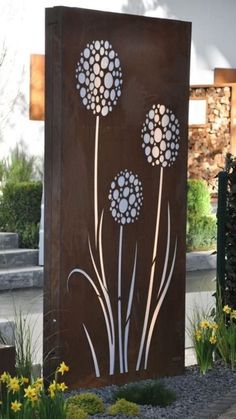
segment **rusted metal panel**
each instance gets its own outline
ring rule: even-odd
[[[60,360],[65,360],[70,366],[69,379],[70,385],[94,386],[181,373],[184,367],[185,254],[187,137],[189,78],[190,23],[59,7],[47,10],[46,41],[46,107],[45,230],[46,234],[45,257],[45,354],[49,353],[45,367],[45,376],[50,373]]]
[[[0,376],[3,372],[7,372],[13,376],[15,373],[15,347],[13,346],[0,344]]]

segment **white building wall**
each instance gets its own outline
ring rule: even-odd
[[[64,0],[60,1],[52,0],[41,0],[37,1],[27,0],[0,0],[0,48],[4,41],[7,48],[7,55],[4,64],[0,70],[0,90],[4,89],[4,97],[1,93],[0,114],[0,127],[2,134],[2,140],[0,144],[0,158],[9,153],[9,149],[22,139],[27,145],[29,153],[43,155],[43,148],[44,144],[43,133],[44,126],[43,122],[29,121],[28,113],[29,93],[29,58],[31,53],[44,53],[44,19],[45,7],[60,5],[89,8],[117,12],[137,13],[143,15],[190,21],[192,22],[192,37],[191,70],[190,80],[191,84],[213,84],[213,71],[215,67],[236,68],[236,57],[234,44],[236,37],[236,26],[234,21],[236,14],[236,0],[230,0],[112,0]],[[19,105],[9,112],[7,123],[3,126],[2,121],[5,114],[18,90],[22,93],[25,100],[26,109],[23,114]]]

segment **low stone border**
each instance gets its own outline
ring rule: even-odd
[[[195,419],[228,419],[230,418],[235,419],[236,417],[236,388],[230,392],[226,393],[226,395],[222,398],[216,401],[211,404],[201,412],[198,413],[195,417]],[[230,411],[232,411],[233,416],[228,416],[226,412],[230,409]]]

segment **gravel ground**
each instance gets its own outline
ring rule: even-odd
[[[231,389],[236,388],[236,371],[232,373],[231,369],[224,367],[219,363],[217,363],[212,371],[207,372],[205,376],[201,376],[197,367],[195,366],[186,368],[185,374],[181,376],[166,377],[159,380],[162,381],[170,388],[174,390],[177,396],[177,401],[168,407],[164,408],[154,407],[148,405],[140,407],[141,412],[139,418],[146,419],[161,419],[165,418],[172,419],[201,419],[201,412],[207,408],[207,406],[220,398],[223,398],[225,394],[231,391]],[[101,396],[107,406],[112,403],[112,394],[116,386],[109,386],[104,388],[88,389],[91,391]],[[127,418],[127,416],[122,415],[112,416],[105,414],[98,414],[93,416],[93,418]],[[79,388],[76,392],[81,390]]]

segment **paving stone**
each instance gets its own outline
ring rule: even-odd
[[[19,289],[33,287],[43,287],[43,268],[36,266],[30,266],[32,267],[27,267],[15,269],[4,269],[0,270],[0,291],[7,290],[15,289]]]
[[[38,250],[36,249],[9,249],[5,250],[0,250],[0,269],[4,269],[14,267],[20,267],[36,265],[38,264]]]
[[[0,232],[0,248],[1,250],[5,249],[9,249],[18,248],[18,234],[16,233]]]
[[[191,271],[208,270],[212,270],[216,269],[216,253],[215,255],[213,251],[201,251],[197,252],[191,252],[186,254],[186,271]]]

